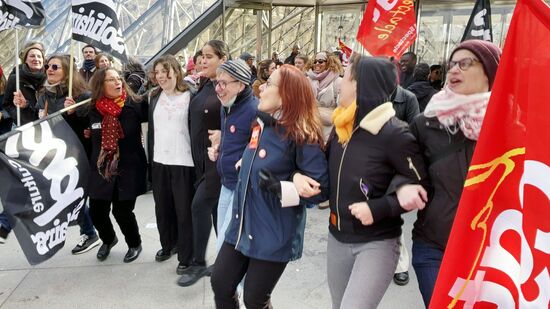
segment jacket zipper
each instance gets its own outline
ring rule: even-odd
[[[407,159],[409,163],[409,169],[411,169],[416,175],[419,181],[421,181],[421,178],[419,174],[412,161],[411,157],[407,157]]]
[[[252,157],[250,166],[247,174],[244,195],[241,208],[239,230],[236,243],[235,245],[235,249],[237,249],[241,239],[244,219],[244,210],[248,188],[248,185],[250,181],[250,175],[252,167],[257,151],[259,147],[260,140],[264,130],[264,126],[262,122],[258,121],[260,124],[261,130],[260,128],[260,133],[259,135],[257,144]]]
[[[219,159],[220,165],[223,164],[223,151],[221,151],[223,148],[223,144],[225,140],[225,135],[227,119],[229,117],[230,109],[231,109],[229,106],[227,114],[224,110],[223,112],[226,114],[224,118],[224,122],[222,130],[221,143],[218,149],[219,152],[220,150],[220,155]],[[222,175],[220,175],[224,183],[225,183],[225,177],[223,169],[223,167],[219,170],[221,170]]]
[[[341,172],[343,161],[347,148],[352,137],[354,132],[360,127],[358,125],[352,132],[350,138],[344,147],[344,148],[340,162],[338,173],[337,189],[336,202],[337,222],[337,227],[338,231],[341,231],[340,223],[339,202],[340,195],[339,192],[340,184]]]

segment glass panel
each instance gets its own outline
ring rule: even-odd
[[[331,51],[335,51],[338,46],[338,38],[340,37],[345,44],[353,49],[356,44],[356,35],[363,15],[361,3],[356,5],[332,6],[322,8],[321,21],[321,28],[320,50]]]

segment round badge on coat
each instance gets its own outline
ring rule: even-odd
[[[265,158],[267,154],[266,150],[265,149],[261,149],[258,154],[261,159]]]
[[[231,133],[235,133],[236,132],[236,128],[235,125],[231,125],[230,127],[230,131]]]

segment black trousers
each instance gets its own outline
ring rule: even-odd
[[[161,246],[166,250],[170,250],[176,247],[178,252],[178,259],[181,264],[189,265],[191,263],[193,250],[193,228],[191,212],[191,204],[194,193],[193,183],[194,179],[194,168],[185,166],[164,165],[159,163],[153,162],[152,169],[152,177],[153,195],[155,203],[155,210]]]
[[[106,244],[111,244],[114,240],[116,234],[110,219],[111,203],[113,207],[112,210],[113,215],[119,226],[124,236],[128,247],[133,248],[138,247],[141,243],[141,239],[138,226],[135,215],[133,211],[135,206],[136,199],[131,200],[119,201],[117,191],[115,188],[112,201],[95,199],[90,198],[90,214],[92,221],[98,232],[100,239]]]
[[[192,202],[193,237],[193,257],[195,262],[202,265],[206,264],[205,257],[207,247],[212,225],[216,218],[212,215],[217,212],[218,197],[214,196],[206,191],[206,183],[203,181],[198,185],[197,190]],[[214,222],[214,228],[216,225]]]
[[[214,293],[216,308],[223,309],[239,308],[238,300],[236,296],[236,288],[239,283],[246,274],[244,286],[244,302],[247,309],[258,309],[269,308],[271,294],[286,267],[287,262],[272,262],[250,258],[235,250],[233,246],[225,242],[221,248],[216,260],[211,278],[211,283]]]

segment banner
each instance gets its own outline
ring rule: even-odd
[[[492,42],[492,32],[491,15],[490,0],[477,0],[469,20],[466,27],[461,41],[473,39],[478,39]]]
[[[514,11],[482,130],[478,141],[431,302],[430,308],[550,308],[550,153],[547,148],[550,143],[550,126],[546,76],[550,68],[550,7],[541,0],[519,0]]]
[[[127,62],[127,53],[121,28],[115,11],[114,12],[115,4],[112,0],[72,0],[72,19],[73,23],[72,30],[72,38],[79,41],[92,45],[110,54],[119,59],[124,63]]]
[[[13,28],[18,25],[26,27],[39,27],[43,25],[44,21],[45,12],[44,8],[39,0],[0,0],[0,31],[1,31]]]
[[[357,34],[357,39],[370,54],[374,56],[393,56],[398,60],[414,41],[417,35],[416,23],[416,19],[413,0],[374,0],[368,2],[366,9]]]
[[[68,226],[77,220],[80,209],[84,205],[89,171],[89,167],[85,151],[77,136],[58,112],[34,123],[30,123],[2,136],[0,140],[0,178],[2,182],[0,189],[0,197],[5,211],[15,222],[13,230],[29,263],[33,265],[47,260],[64,246]]]

